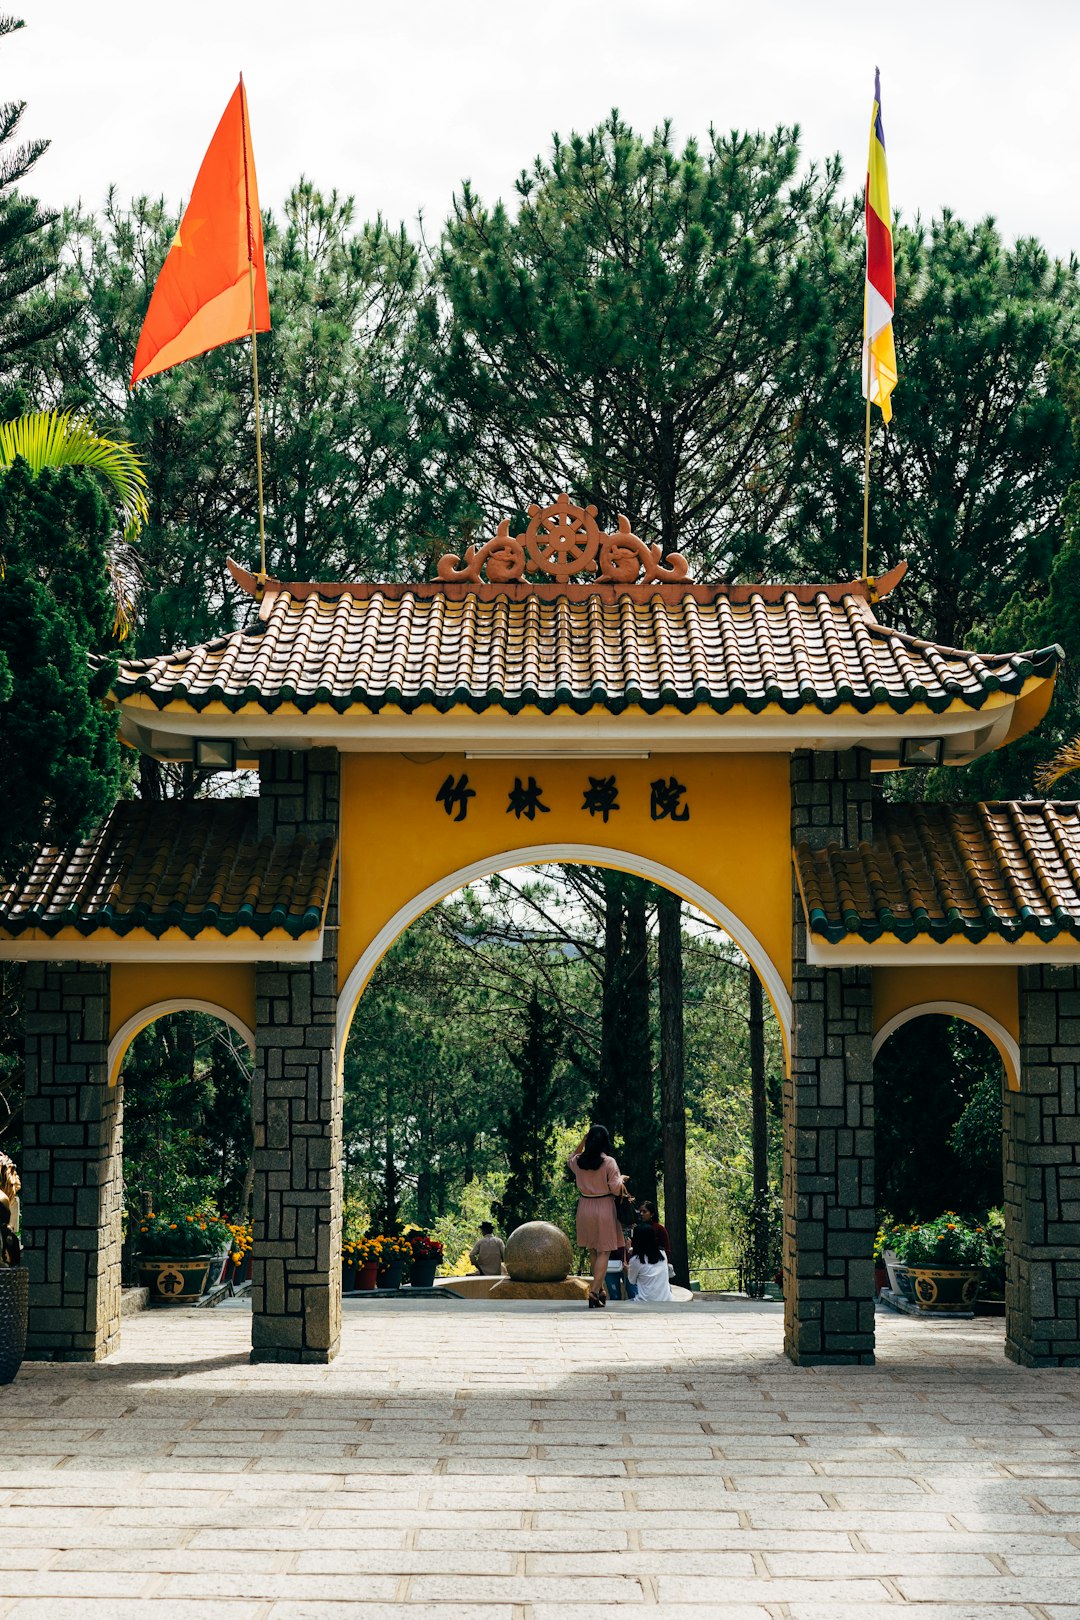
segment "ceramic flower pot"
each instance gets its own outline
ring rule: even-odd
[[[396,1289],[400,1287],[402,1274],[402,1261],[399,1256],[393,1260],[383,1269],[378,1272],[377,1284],[380,1289]]]
[[[357,1268],[355,1287],[357,1291],[372,1291],[377,1287],[378,1265],[377,1260],[372,1260]]]
[[[911,1286],[911,1297],[920,1309],[938,1312],[968,1312],[972,1310],[978,1295],[983,1276],[982,1268],[972,1267],[912,1266],[903,1267]]]
[[[27,1326],[28,1288],[28,1272],[25,1266],[0,1266],[0,1385],[11,1384],[20,1369],[25,1353]]]
[[[415,1288],[431,1288],[434,1284],[438,1261],[435,1256],[416,1256],[412,1261],[410,1275],[411,1286]]]
[[[211,1263],[217,1258],[212,1256],[162,1257],[140,1255],[138,1259],[139,1271],[139,1284],[149,1290],[149,1301],[151,1305],[191,1304],[204,1293]]]

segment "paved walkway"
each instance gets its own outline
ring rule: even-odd
[[[882,1315],[876,1369],[800,1371],[782,1360],[776,1307],[534,1308],[422,1303],[347,1307],[343,1355],[330,1368],[251,1367],[246,1358],[250,1318],[242,1308],[129,1319],[119,1356],[98,1368],[31,1364],[0,1397],[0,1616],[5,1620],[536,1620],[609,1620],[621,1611],[653,1620],[897,1620],[1080,1620],[1080,1372],[1023,1372],[1002,1360],[1000,1322],[929,1326]]]

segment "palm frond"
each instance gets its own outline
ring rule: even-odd
[[[124,521],[124,541],[133,541],[148,518],[147,481],[142,462],[130,443],[115,440],[97,432],[87,420],[72,413],[53,411],[29,413],[13,421],[0,424],[0,468],[9,467],[20,456],[36,475],[45,469],[69,465],[86,467],[100,472],[111,485],[121,504]]]
[[[1063,777],[1075,771],[1080,771],[1080,735],[1062,746],[1052,758],[1038,768],[1035,774],[1035,785],[1040,792],[1047,793]]]

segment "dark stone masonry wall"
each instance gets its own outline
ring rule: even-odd
[[[1004,1091],[1004,1162],[1007,1260],[1006,1285],[1006,1355],[1027,1366],[1080,1366],[1080,1109],[1077,1102],[1080,1079],[1080,967],[1031,966],[1020,969],[1021,1092]]]
[[[873,1236],[875,1231],[872,1024],[871,974],[863,968],[825,969],[809,965],[803,910],[796,889],[793,895],[793,997],[792,1074],[784,1089],[784,1250],[785,1350],[798,1363],[870,1363],[874,1356]],[[798,751],[793,755],[791,773],[792,842],[823,848],[834,841],[851,846],[872,834],[872,794],[868,756],[862,750],[842,753]]]
[[[25,967],[24,998],[26,1084],[21,1206],[25,1261],[29,1271],[29,1358],[97,1362],[119,1343],[121,1284],[122,1146],[122,1081],[109,1087],[107,1065],[109,1033],[109,969],[104,966],[37,962]]]
[[[328,916],[323,959],[314,963],[259,963],[256,974],[257,1042],[253,1092],[254,1161],[253,1220],[252,1360],[325,1363],[338,1352],[341,1325],[342,1111],[335,1038],[337,991],[336,879]],[[293,832],[309,837],[338,836],[339,758],[333,749],[303,753],[270,752],[261,757],[260,836]]]

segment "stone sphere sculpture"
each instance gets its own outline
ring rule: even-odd
[[[557,1227],[547,1222],[535,1221],[518,1226],[509,1236],[505,1246],[504,1263],[510,1278],[514,1281],[536,1283],[562,1282],[570,1273],[574,1264],[574,1256],[568,1237]]]

